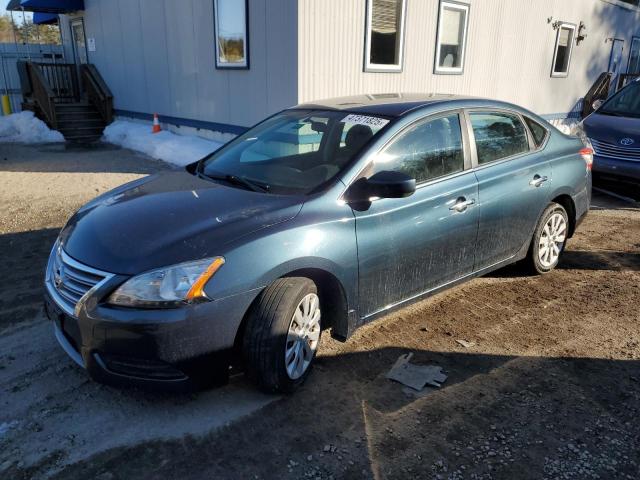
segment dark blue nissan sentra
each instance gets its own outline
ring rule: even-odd
[[[95,379],[102,382],[191,387],[224,380],[235,360],[260,387],[269,391],[293,391],[307,377],[324,329],[338,339],[347,340],[357,327],[399,307],[466,280],[523,259],[533,273],[543,274],[555,268],[568,240],[590,208],[592,152],[578,138],[566,136],[531,112],[507,103],[454,96],[399,94],[339,98],[298,106],[272,116],[202,160],[181,171],[153,175],[119,187],[82,207],[63,229],[51,253],[46,275],[46,309],[55,326],[55,335],[65,351]]]

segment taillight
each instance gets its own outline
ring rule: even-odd
[[[592,169],[594,152],[592,148],[584,148],[579,151],[579,152],[586,164],[587,171]]]

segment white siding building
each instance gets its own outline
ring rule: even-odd
[[[362,93],[432,92],[465,94],[500,99],[520,104],[550,119],[565,119],[577,111],[582,97],[602,72],[635,73],[640,69],[640,8],[635,0],[246,0],[153,0],[84,0],[84,9],[60,17],[67,59],[95,64],[113,93],[116,115],[148,119],[156,111],[165,123],[235,134],[271,113],[295,104],[321,98]]]

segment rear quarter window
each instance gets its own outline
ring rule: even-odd
[[[544,142],[548,133],[545,127],[533,120],[527,117],[523,117],[532,135],[536,148],[540,148]]]

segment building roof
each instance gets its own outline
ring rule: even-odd
[[[364,114],[380,115],[394,117],[402,115],[407,112],[418,108],[448,101],[470,99],[475,98],[466,96],[446,94],[393,93],[395,94],[371,94],[332,98],[320,100],[298,105],[296,108],[342,110]]]

